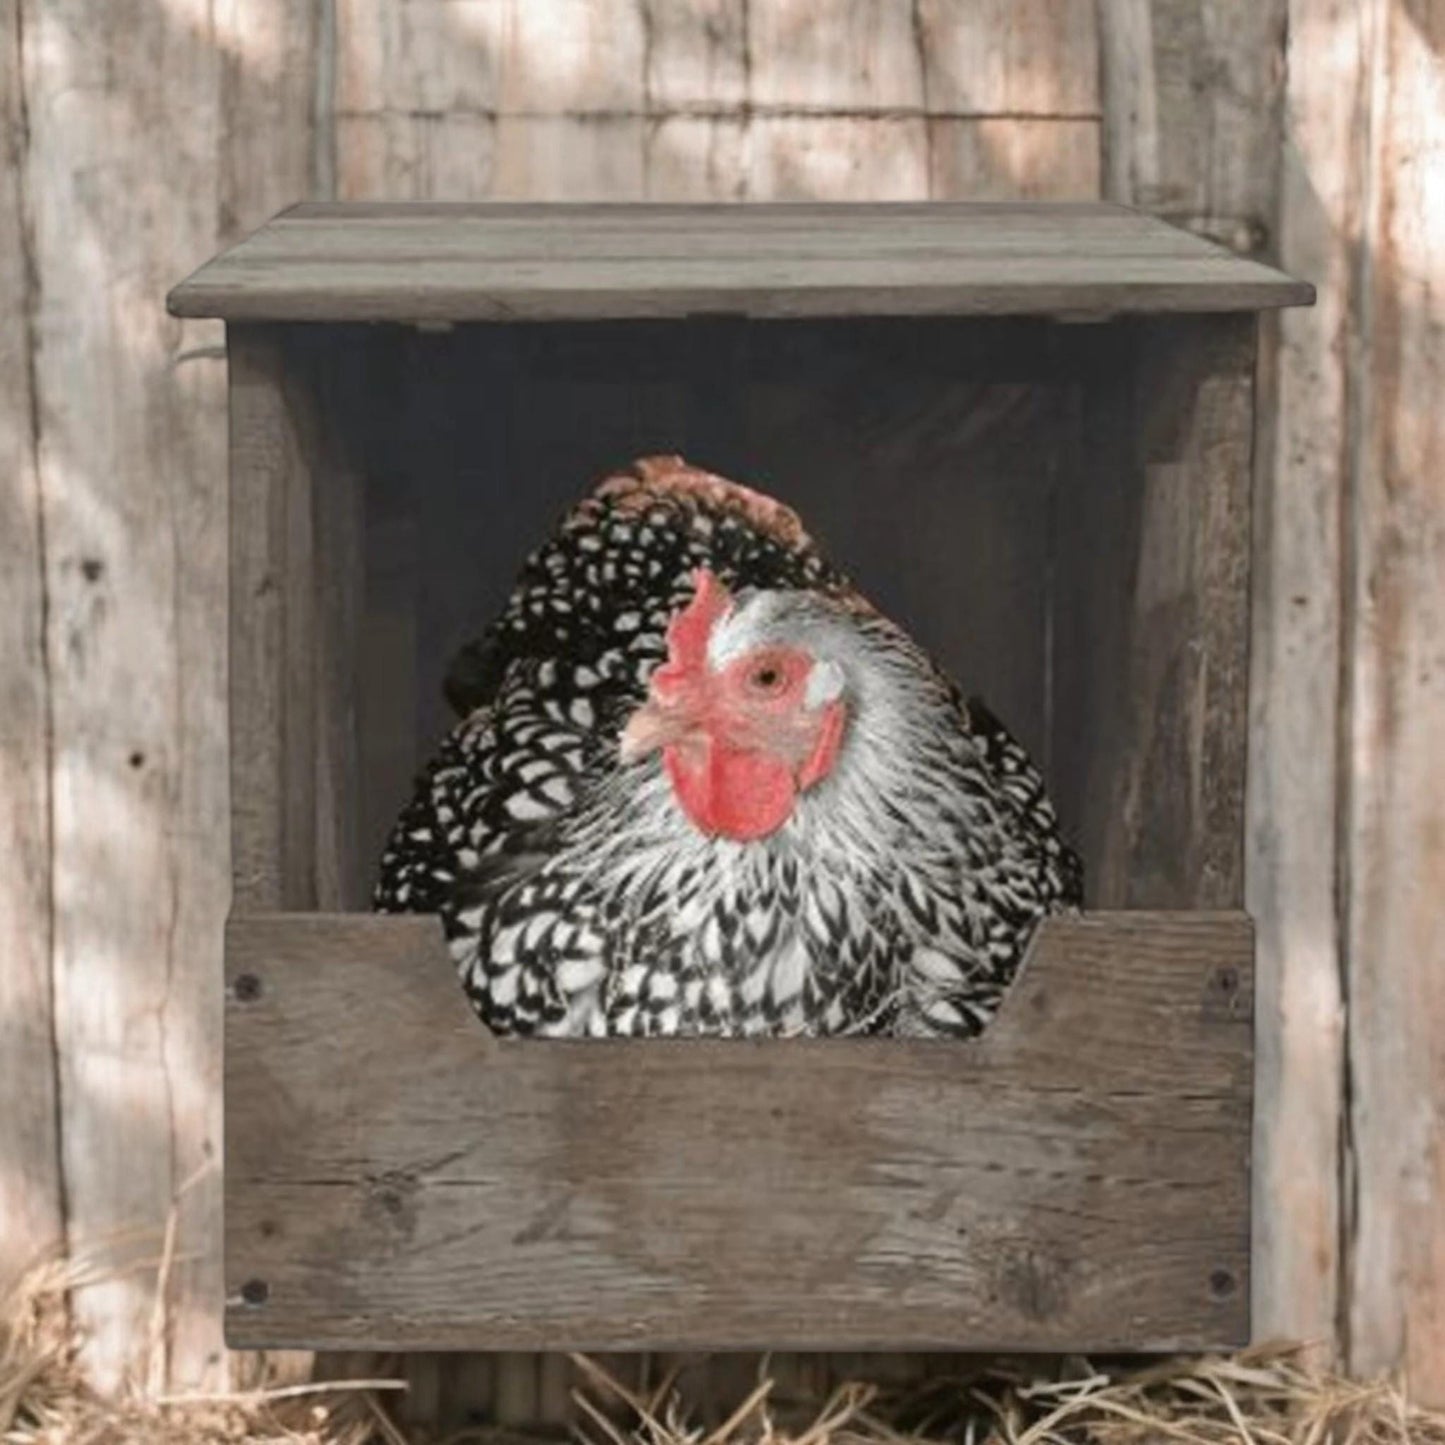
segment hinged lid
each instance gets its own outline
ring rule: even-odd
[[[769,317],[1239,311],[1311,303],[1313,287],[1144,214],[1110,204],[765,204],[729,205],[352,204],[310,203],[293,207],[195,273],[168,297],[173,314],[238,320],[477,321],[670,317],[709,312]]]

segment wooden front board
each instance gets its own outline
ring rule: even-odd
[[[225,1096],[227,1333],[232,1346],[407,1349],[676,1348],[1167,1350],[1235,1345],[1248,1339],[1253,939],[1248,918],[1238,913],[1134,913],[1048,920],[994,1026],[974,1044],[885,1041],[497,1041],[476,1022],[456,982],[435,918],[282,914],[233,917],[228,934]]]

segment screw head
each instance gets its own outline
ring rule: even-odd
[[[1208,1284],[1209,1292],[1214,1299],[1221,1300],[1229,1298],[1236,1292],[1237,1282],[1234,1275],[1229,1269],[1217,1268],[1210,1273]]]
[[[237,976],[233,984],[233,992],[236,999],[241,1002],[246,1003],[254,1002],[260,998],[263,990],[261,979],[257,975],[250,973],[244,973]]]
[[[269,1286],[264,1280],[252,1279],[245,1282],[241,1287],[240,1293],[242,1301],[248,1306],[257,1307],[265,1304],[269,1297]]]

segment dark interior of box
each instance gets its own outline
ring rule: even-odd
[[[313,340],[324,360],[319,411],[325,450],[355,481],[362,522],[357,672],[359,906],[388,828],[418,771],[452,721],[440,688],[449,657],[497,612],[524,557],[593,481],[643,454],[671,452],[782,498],[879,607],[907,627],[970,692],[982,696],[1044,768],[1066,830],[1089,862],[1108,826],[1105,747],[1109,696],[1120,684],[1137,486],[1127,447],[1133,328],[1127,323],[1072,325],[1036,319],[760,322],[704,319],[503,326],[324,328]]]

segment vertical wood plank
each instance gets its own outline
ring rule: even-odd
[[[1333,1353],[1341,1263],[1341,1124],[1344,1020],[1336,904],[1340,540],[1338,518],[1348,464],[1348,284],[1358,227],[1358,173],[1353,156],[1360,124],[1360,19],[1366,7],[1318,0],[1278,0],[1245,9],[1208,0],[1099,0],[1106,195],[1155,210],[1240,250],[1260,253],[1319,285],[1319,306],[1266,320],[1262,334],[1257,442],[1246,898],[1257,923],[1258,1061],[1256,1104],[1253,1306],[1257,1333],[1321,1341],[1321,1356]]]
[[[337,446],[332,421],[337,365],[354,358],[363,343],[285,327],[237,326],[230,329],[230,507],[231,655],[233,908],[238,911],[364,907],[366,866],[356,848],[355,813],[359,762],[356,712],[357,636],[362,589],[360,495],[350,460]]]
[[[809,116],[759,116],[749,124],[748,199],[786,201],[813,199],[835,201],[858,200],[927,200],[929,180],[927,129],[921,113],[906,116],[821,118]]]
[[[368,908],[374,860],[363,851],[358,824],[361,806],[359,726],[359,687],[365,581],[363,555],[365,538],[364,483],[356,457],[363,447],[359,438],[338,436],[336,418],[342,397],[355,392],[355,378],[369,376],[372,349],[354,335],[333,336],[321,331],[304,335],[315,405],[323,414],[313,465],[316,475],[313,514],[317,559],[314,643],[308,680],[317,692],[314,744],[315,868],[317,907],[342,911]]]
[[[740,115],[707,115],[673,114],[650,118],[645,134],[643,159],[647,200],[663,202],[731,202],[747,200],[750,193],[750,123]]]
[[[1096,0],[971,0],[966,5],[947,0],[917,0],[915,37],[924,69],[928,109],[938,114],[1011,115],[1098,122],[1100,118]]]
[[[1131,348],[1115,357],[1118,380],[1106,379],[1089,403],[1105,411],[1085,436],[1120,434],[1119,453],[1084,454],[1088,485],[1063,489],[1060,500],[1077,514],[1060,528],[1063,536],[1093,539],[1061,557],[1055,647],[1065,684],[1055,711],[1057,752],[1065,757],[1084,740],[1090,783],[1080,805],[1090,906],[1233,908],[1242,904],[1252,420],[1255,325],[1253,316],[1155,319],[1123,330],[1115,344]],[[1095,666],[1111,668],[1107,683],[1095,676]]]
[[[305,188],[311,158],[309,102],[312,0],[267,0],[255,5],[119,2],[98,12],[80,0],[22,0],[25,95],[33,96],[27,173],[37,297],[34,362],[49,605],[46,646],[53,701],[54,982],[69,1233],[73,1242],[97,1244],[127,1230],[140,1256],[154,1255],[168,1215],[177,1212],[177,1251],[159,1356],[149,1351],[155,1273],[139,1268],[76,1295],[91,1374],[103,1386],[138,1373],[186,1387],[222,1377],[216,1152],[220,1123],[219,938],[227,901],[224,372],[219,328],[168,320],[159,299],[177,276]]]
[[[1099,129],[1097,121],[1022,118],[1013,116],[962,120],[938,119],[929,120],[929,192],[935,199],[1000,200],[1096,200],[1101,192]]]
[[[0,16],[0,479],[0,678],[0,1053],[6,1076],[6,1106],[0,1110],[0,1291],[41,1252],[63,1242],[64,1226],[59,1152],[51,974],[49,684],[45,653],[45,541],[35,443],[37,418],[32,382],[33,233],[25,192],[27,156],[27,98],[22,86],[20,10],[9,5]]]
[[[659,116],[698,111],[711,112],[740,111],[749,98],[750,49],[747,0],[693,0],[682,6],[671,0],[643,0],[642,13],[645,42],[644,92],[650,115]]]
[[[496,198],[551,200],[640,199],[644,196],[645,102],[645,31],[640,0],[511,0],[502,9],[495,73],[497,113],[490,192]],[[449,4],[441,7],[442,22],[451,21]]]
[[[747,7],[748,92],[757,113],[749,128],[749,196],[758,199],[924,199],[928,193],[928,140],[924,109],[924,74],[910,7],[885,0],[851,3],[847,0],[751,0]]]
[[[146,1359],[155,1274],[139,1269],[78,1292],[74,1303],[92,1376],[104,1386],[144,1369],[192,1381],[214,1376],[220,1363],[218,1242],[213,1231],[219,1111],[219,944],[225,897],[223,454],[215,422],[221,400],[217,329],[167,321],[158,300],[176,272],[213,249],[215,235],[216,51],[206,27],[178,8],[21,3],[25,91],[32,106],[27,176],[37,297],[34,362],[48,598],[47,659],[52,688],[54,981],[69,1236],[75,1245],[96,1245],[128,1230],[132,1253],[154,1255],[167,1214],[178,1209],[180,1266],[171,1280],[171,1330],[161,1359]],[[156,244],[159,205],[165,205],[165,244]],[[137,82],[165,74],[165,88]]]
[[[750,0],[746,7],[749,99],[762,110],[786,109],[807,112],[921,111],[923,107],[923,66],[916,40],[911,6],[893,0]]]
[[[306,458],[286,391],[286,352],[276,328],[234,327],[229,329],[230,505],[230,656],[232,909],[238,912],[315,907],[314,806],[309,758],[314,696],[305,673],[310,636],[311,497]]]
[[[578,0],[420,0],[400,7],[380,0],[338,0],[338,185],[343,198],[434,198],[624,199],[644,196],[645,30],[639,0],[582,3]]]
[[[1440,927],[1440,885],[1445,876],[1445,649],[1445,430],[1439,410],[1445,387],[1445,237],[1445,5],[1378,0],[1366,12],[1368,150],[1359,317],[1364,343],[1355,416],[1358,473],[1347,516],[1352,551],[1345,644],[1351,660],[1344,854],[1348,961],[1350,1120],[1355,1204],[1347,1285],[1349,1363],[1358,1371],[1401,1366],[1419,1399],[1445,1404],[1445,934]]]
[[[929,115],[930,193],[939,199],[1094,199],[1100,194],[1100,120],[1098,42],[1094,0],[977,0],[965,5],[918,0],[915,37],[923,67],[925,104]]]
[[[662,201],[732,201],[745,199],[748,193],[749,124],[748,120],[750,52],[746,0],[698,0],[683,6],[669,0],[644,0],[644,93],[648,116],[643,148],[647,199]]]
[[[1150,209],[1243,251],[1272,250],[1272,226],[1278,191],[1284,41],[1288,0],[1267,0],[1243,8],[1224,0],[1098,0],[1105,189],[1108,198]]]
[[[1281,264],[1318,285],[1317,305],[1279,315],[1269,423],[1261,432],[1256,531],[1246,897],[1256,922],[1259,954],[1255,1198],[1256,1230],[1254,1301],[1257,1333],[1318,1341],[1321,1357],[1333,1354],[1339,1301],[1344,1010],[1337,908],[1337,840],[1343,559],[1340,517],[1351,461],[1349,348],[1352,282],[1361,216],[1357,136],[1364,120],[1362,8],[1314,0],[1292,0],[1289,31],[1288,90],[1278,226]]]

